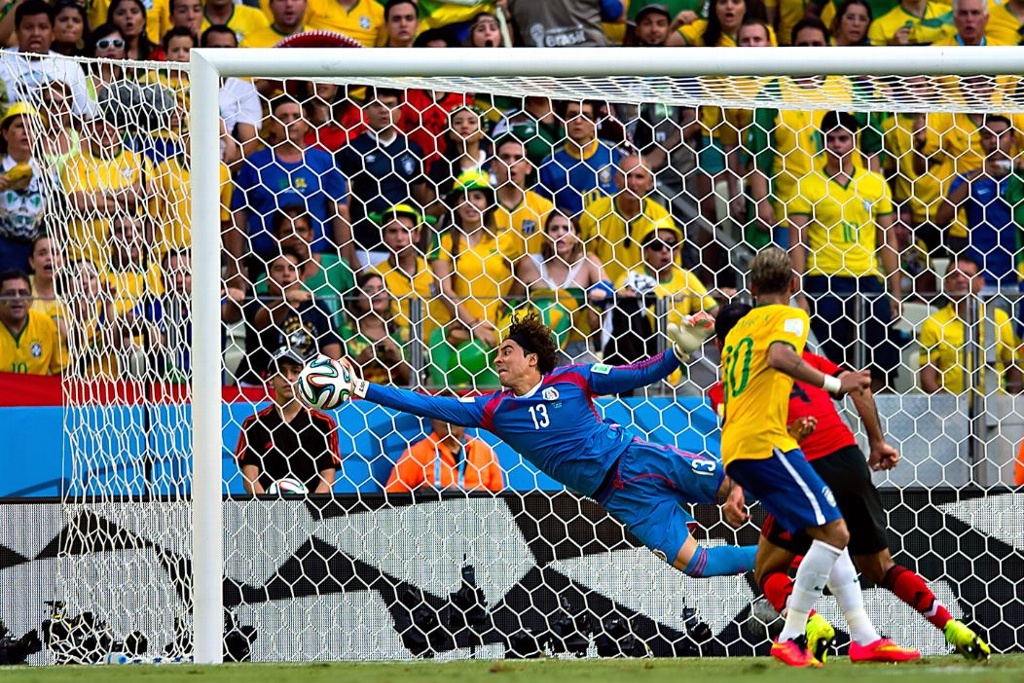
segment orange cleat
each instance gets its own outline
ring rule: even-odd
[[[902,647],[887,638],[881,638],[867,645],[861,645],[855,642],[851,642],[849,654],[851,662],[884,662],[893,663],[913,660],[921,658],[919,651]]]
[[[805,635],[784,641],[777,641],[772,645],[771,656],[789,666],[804,668],[822,668],[822,663],[816,660],[807,647],[807,641]]]

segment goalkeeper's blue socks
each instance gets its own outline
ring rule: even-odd
[[[720,546],[707,548],[699,546],[684,571],[685,574],[694,577],[726,576],[740,574],[753,569],[755,560],[756,546]]]

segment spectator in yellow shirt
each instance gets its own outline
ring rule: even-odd
[[[205,31],[212,25],[227,25],[235,34],[240,45],[248,35],[268,26],[270,22],[260,9],[241,4],[236,4],[231,0],[205,0],[203,19],[201,26],[201,31]]]
[[[931,0],[902,0],[900,4],[885,14],[875,19],[870,28],[868,34],[871,44],[876,46],[889,45],[929,45],[942,38],[949,31],[953,21],[952,10],[949,5]]]
[[[245,35],[240,44],[241,48],[271,48],[284,38],[304,31],[304,16],[307,10],[308,4],[307,0],[270,0],[268,6],[271,16],[271,23],[267,26],[255,29]]]
[[[67,333],[66,311],[64,305],[58,300],[55,283],[55,274],[60,271],[63,265],[63,258],[60,252],[52,249],[52,240],[44,233],[40,233],[32,243],[32,251],[28,261],[32,272],[30,284],[35,294],[30,309],[43,313],[53,320],[57,326],[62,340],[66,339]]]
[[[388,41],[383,6],[374,0],[310,0],[306,14],[306,27],[312,30],[326,30],[344,34],[361,43],[366,47],[381,47]]]
[[[59,375],[66,364],[66,357],[56,324],[47,315],[30,309],[31,287],[28,276],[20,271],[11,270],[0,273],[0,372],[41,375]]]

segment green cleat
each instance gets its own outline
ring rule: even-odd
[[[991,655],[990,647],[971,629],[962,622],[952,618],[944,628],[945,639],[959,653],[968,660],[983,661],[988,661]]]
[[[833,626],[823,617],[818,612],[809,617],[805,630],[809,652],[813,655],[814,659],[822,664],[826,661],[829,650],[835,645],[836,632]]]

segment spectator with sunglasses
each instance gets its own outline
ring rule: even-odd
[[[88,37],[83,54],[91,60],[86,62],[88,90],[91,98],[98,101],[101,92],[111,84],[123,78],[123,70],[118,61],[126,58],[126,42],[120,30],[114,24],[106,23],[94,29]],[[97,58],[104,61],[92,61]]]

